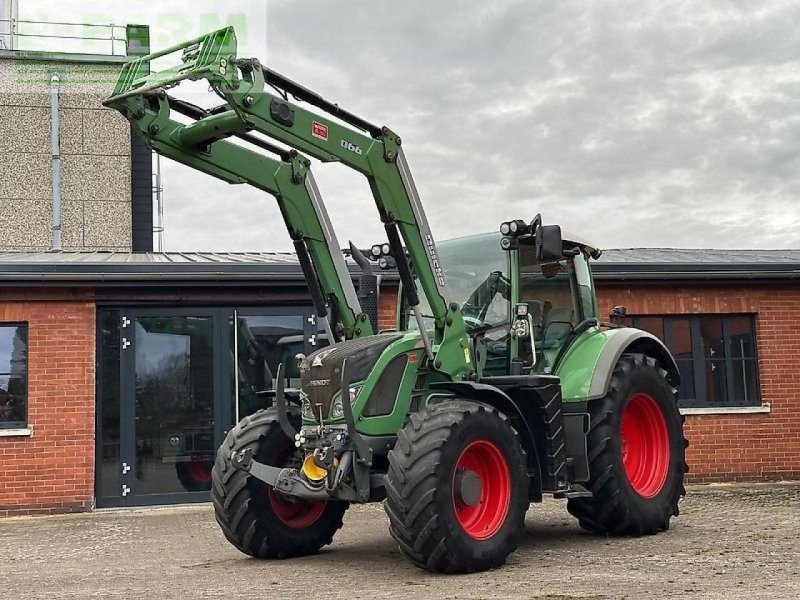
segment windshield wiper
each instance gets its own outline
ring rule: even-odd
[[[468,328],[468,333],[484,333],[492,330],[510,325],[510,321],[505,321],[495,324],[484,324],[476,326],[472,328]]]

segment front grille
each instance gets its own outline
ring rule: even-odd
[[[371,394],[363,413],[366,416],[379,416],[391,414],[394,408],[398,392],[408,360],[407,354],[396,356],[386,368],[381,375]]]
[[[321,405],[323,416],[327,416],[332,398],[341,388],[341,366],[346,358],[350,382],[355,382],[365,379],[381,354],[391,343],[401,338],[401,334],[389,333],[345,341],[311,353],[300,367],[301,385],[317,416],[319,409],[317,405]]]

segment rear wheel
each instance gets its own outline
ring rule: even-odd
[[[504,415],[487,406],[462,400],[454,400],[431,406],[411,416],[390,453],[385,508],[390,520],[390,531],[404,555],[417,565],[428,570],[448,573],[481,571],[503,564],[509,554],[515,550],[524,526],[524,518],[528,505],[528,482],[526,458],[517,434]]]
[[[568,501],[568,511],[578,518],[581,527],[594,533],[636,535],[649,534],[668,529],[671,517],[679,515],[678,503],[685,490],[683,482],[686,471],[685,450],[688,444],[683,433],[682,420],[667,373],[651,358],[637,353],[622,356],[615,369],[607,396],[589,403],[591,423],[587,441],[590,463],[590,479],[588,487],[593,494],[592,498],[572,499]]]
[[[344,513],[349,506],[346,502],[318,502],[300,501],[284,496],[265,483],[232,466],[231,454],[250,448],[257,461],[273,466],[299,466],[303,458],[292,442],[283,432],[277,420],[275,409],[267,409],[247,417],[229,432],[218,452],[212,473],[212,497],[216,519],[227,539],[238,549],[246,554],[259,558],[284,558],[313,554],[332,541],[333,535],[341,527]],[[292,406],[290,419],[295,425],[299,424],[299,412]]]

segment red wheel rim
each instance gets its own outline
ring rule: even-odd
[[[511,490],[511,480],[509,468],[501,451],[493,443],[483,440],[471,442],[463,451],[457,462],[452,484],[453,503],[457,520],[467,534],[478,541],[490,538],[502,527],[508,512]],[[460,471],[471,471],[480,479],[480,496],[477,502],[470,506],[463,502],[456,485],[456,477]]]
[[[188,468],[188,473],[192,479],[200,483],[210,483],[212,478],[211,470],[205,463],[202,457],[196,456],[192,456]]]
[[[267,485],[267,492],[270,505],[279,521],[290,528],[301,529],[311,526],[320,518],[326,507],[326,502],[295,501],[286,499],[274,491],[273,487]],[[280,457],[273,466],[285,466],[291,453],[288,448]]]
[[[635,491],[644,498],[651,498],[657,495],[662,489],[666,480],[669,468],[670,446],[666,421],[663,413],[657,402],[649,394],[637,393],[630,398],[624,410],[621,423],[622,460],[628,480]]]

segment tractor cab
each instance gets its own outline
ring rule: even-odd
[[[504,237],[496,233],[488,233],[440,242],[437,247],[447,281],[455,301],[459,303],[468,332],[472,340],[477,370],[480,376],[502,375],[511,372],[512,362],[521,365],[523,373],[554,373],[559,360],[576,335],[597,324],[597,308],[589,261],[591,257],[600,255],[595,246],[576,236],[565,234],[561,240],[559,256],[542,256],[533,236],[520,236],[508,249],[501,246]],[[400,326],[403,330],[416,330],[417,324],[401,293]],[[433,319],[423,299],[421,307],[425,325],[433,329]],[[523,336],[516,332],[521,315],[527,325]]]

